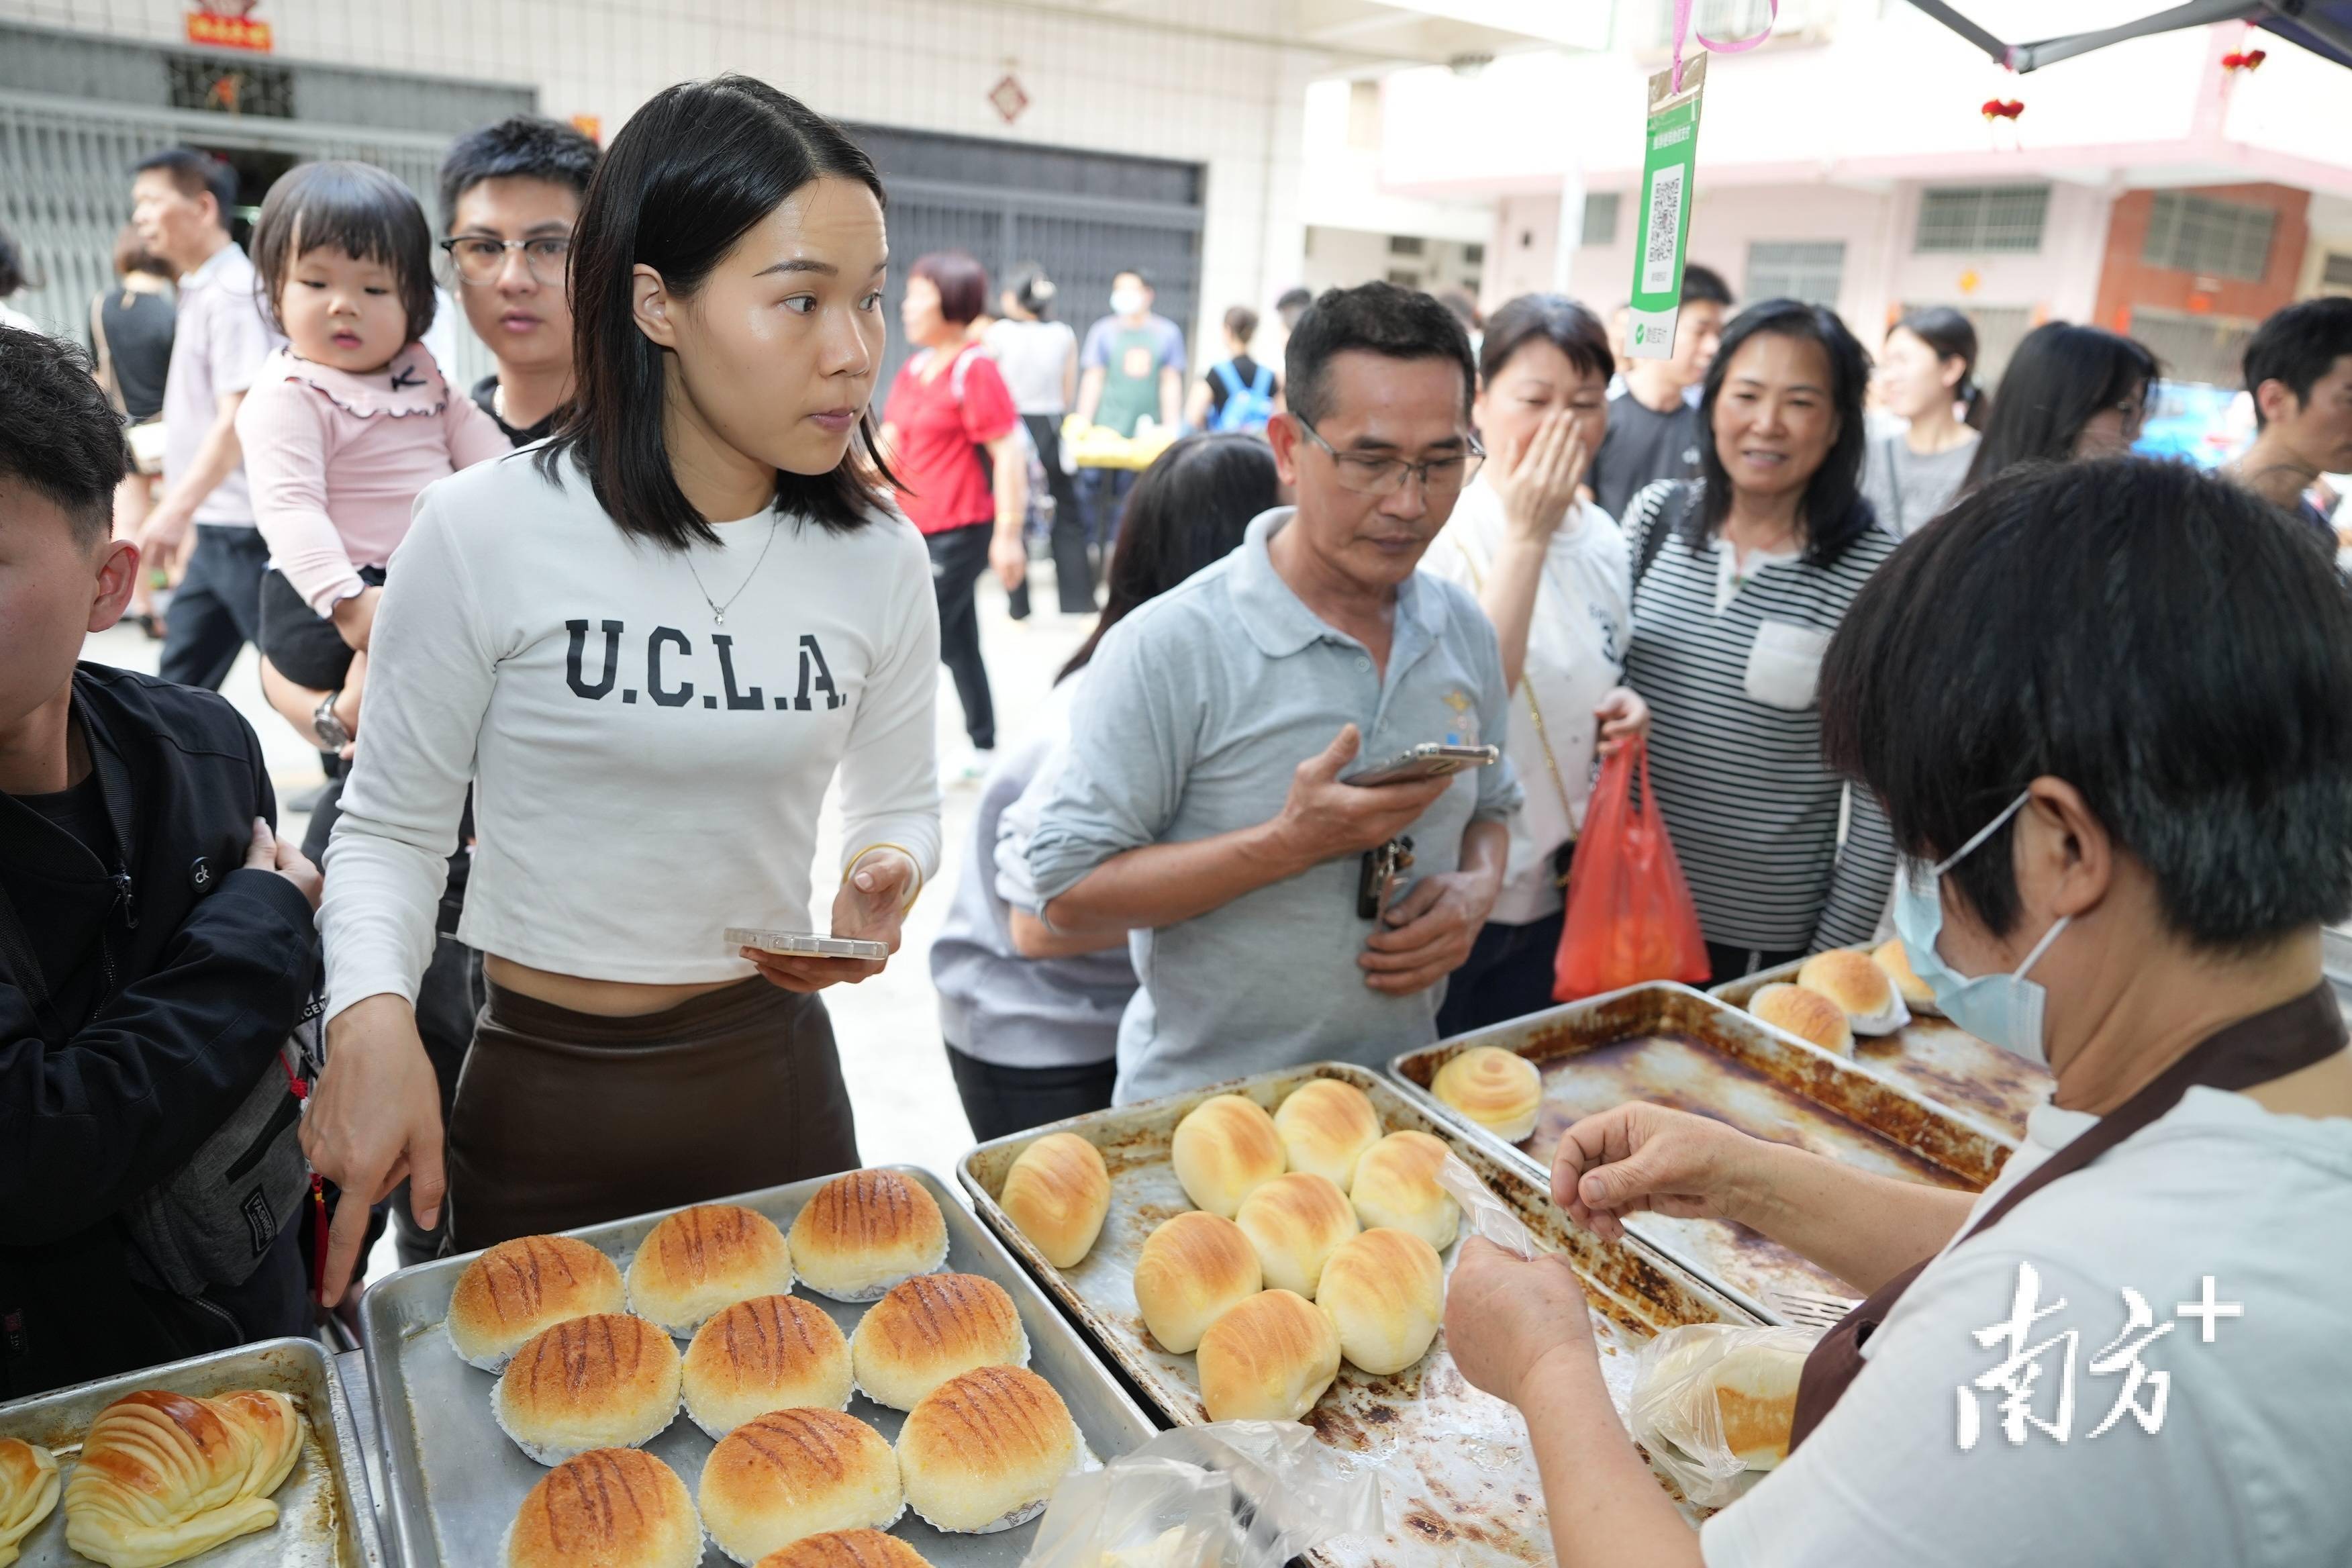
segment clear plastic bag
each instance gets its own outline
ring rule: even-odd
[[[1383,1524],[1376,1471],[1325,1446],[1303,1425],[1289,1422],[1233,1421],[1170,1430],[1100,1469],[1071,1476],[1057,1487],[1023,1568],[1281,1568],[1289,1559],[1339,1535],[1380,1534]]]
[[[1798,1374],[1818,1335],[1792,1328],[1700,1324],[1667,1329],[1643,1345],[1637,1355],[1632,1392],[1624,1415],[1631,1433],[1693,1504],[1719,1508],[1745,1491],[1749,1472],[1772,1468],[1786,1454]]]
[[[1452,1197],[1461,1208],[1468,1233],[1483,1237],[1506,1251],[1531,1261],[1549,1250],[1537,1242],[1519,1217],[1490,1192],[1467,1163],[1449,1152],[1434,1175],[1437,1184]]]

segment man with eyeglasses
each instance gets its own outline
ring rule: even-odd
[[[1378,282],[1326,293],[1302,316],[1286,348],[1289,406],[1266,431],[1297,505],[1260,515],[1235,552],[1124,619],[1101,642],[1077,704],[1068,762],[1032,842],[1031,867],[1049,927],[1074,933],[1129,932],[1141,987],[1121,1023],[1116,1098],[1123,1104],[1255,1071],[1335,1058],[1370,1066],[1433,1039],[1444,980],[1465,961],[1499,889],[1519,787],[1507,762],[1446,777],[1367,786],[1346,778],[1423,744],[1498,744],[1507,730],[1506,691],[1495,632],[1466,589],[1415,571],[1480,455],[1468,424],[1475,365],[1459,321],[1430,295]]]

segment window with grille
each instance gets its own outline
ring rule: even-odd
[[[2244,352],[2258,322],[2245,319],[2134,307],[2129,331],[2158,357],[2163,377],[2169,382],[2202,384],[2233,390],[2242,385]]]
[[[1404,288],[1416,289],[1422,287],[1422,276],[1418,271],[1402,268],[1391,268],[1386,275],[1386,282]]]
[[[1842,281],[1845,247],[1843,241],[1802,242],[1755,241],[1749,247],[1743,297],[1748,300],[1790,298],[1834,309]]]
[[[170,107],[233,115],[290,119],[295,115],[293,72],[278,66],[230,64],[207,57],[167,55],[165,60]]]
[[[2142,258],[2146,264],[2199,274],[2259,280],[2266,270],[2277,214],[2269,206],[2222,200],[2180,191],[2165,191],[2154,195]]]
[[[2323,265],[2321,282],[2324,287],[2338,289],[2352,289],[2352,253],[2329,253]]]
[[[1481,265],[1484,259],[1484,245],[1480,243],[1468,243],[1464,245],[1462,259],[1465,265]]]
[[[1914,241],[1914,252],[2036,252],[2041,248],[2050,193],[2047,184],[1941,187],[1923,191]]]
[[[1390,236],[1387,249],[1391,255],[1418,257],[1423,253],[1424,244],[1422,237],[1403,236]]]
[[[1584,204],[1580,244],[1589,247],[1604,247],[1613,245],[1616,241],[1622,197],[1620,193],[1588,194]]]

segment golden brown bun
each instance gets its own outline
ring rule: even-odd
[[[698,1493],[704,1524],[723,1553],[746,1565],[812,1534],[862,1528],[887,1530],[903,1512],[904,1496],[896,1458],[888,1444],[874,1427],[845,1413],[822,1409],[796,1409],[763,1414],[737,1428],[715,1447],[703,1467]]]
[[[1197,1208],[1231,1219],[1251,1190],[1284,1173],[1287,1162],[1272,1117],[1255,1102],[1237,1095],[1219,1095],[1201,1102],[1178,1123],[1171,1146],[1171,1163],[1187,1195]]]
[[[506,1538],[505,1568],[695,1568],[704,1552],[701,1521],[684,1481],[662,1460],[634,1448],[600,1448],[575,1457],[548,1472],[528,1493]]]
[[[1873,960],[1887,975],[1906,1005],[1916,1013],[1939,1013],[1932,987],[1917,975],[1909,960],[1907,951],[1901,939],[1891,938],[1873,953]]]
[[[1093,1246],[1108,1211],[1110,1195],[1109,1179],[1102,1156],[1092,1142],[1074,1133],[1054,1133],[1039,1139],[1024,1149],[1008,1172],[999,1202],[1003,1211],[1056,1268],[1072,1268],[1082,1260]]]
[[[1798,985],[1776,982],[1760,987],[1751,998],[1748,1010],[1753,1016],[1841,1056],[1853,1056],[1853,1036],[1846,1013],[1830,997]]]
[[[1258,1254],[1265,1284],[1314,1300],[1324,1264],[1334,1249],[1361,1228],[1346,1194],[1326,1176],[1293,1172],[1254,1189],[1234,1217]]]
[[[499,1243],[477,1256],[463,1271],[450,1299],[446,1324],[451,1345],[461,1360],[488,1372],[500,1372],[521,1344],[551,1325],[572,1318],[626,1310],[621,1272],[609,1257],[587,1242],[563,1236],[531,1236]]]
[[[57,1504],[60,1490],[58,1466],[49,1449],[15,1438],[0,1438],[0,1568],[5,1568],[19,1556],[19,1542],[46,1519]]]
[[[875,1529],[832,1531],[808,1537],[761,1558],[755,1568],[931,1568],[924,1558],[902,1540]]]
[[[1438,1253],[1423,1238],[1402,1230],[1382,1227],[1369,1230],[1339,1247],[1326,1265],[1317,1302],[1335,1324],[1344,1359],[1369,1373],[1388,1376],[1420,1361],[1433,1340],[1444,1314],[1444,1272]]]
[[[1134,1292],[1148,1329],[1160,1347],[1172,1353],[1189,1353],[1196,1348],[1204,1331],[1230,1308],[1263,1289],[1262,1267],[1255,1247],[1234,1221],[1196,1210],[1176,1215],[1156,1228],[1141,1247],[1133,1275]]]
[[[625,1314],[600,1314],[560,1323],[536,1336],[520,1350],[492,1391],[491,1408],[499,1426],[525,1453],[542,1465],[552,1466],[595,1447],[638,1447],[668,1426],[680,1406],[681,1359],[674,1342],[660,1328],[642,1318]]]
[[[850,1346],[833,1319],[819,1307],[795,1297],[773,1294],[732,1305],[710,1319],[696,1335],[683,1360],[682,1386],[686,1409],[698,1426],[715,1439],[755,1416],[774,1410],[801,1407],[847,1408],[854,1377]]]
[[[1302,1085],[1284,1100],[1273,1118],[1282,1141],[1289,1171],[1323,1174],[1345,1192],[1351,1184],[1358,1161],[1381,1137],[1381,1124],[1369,1097],[1354,1086],[1336,1079],[1316,1079]]]
[[[1891,1011],[1896,994],[1892,978],[1869,955],[1851,950],[1837,949],[1821,952],[1806,960],[1798,972],[1796,984],[1823,995],[1839,1006],[1851,1019],[1874,1017]]]
[[[1214,1322],[1200,1342],[1197,1363],[1204,1405],[1212,1421],[1233,1419],[1298,1420],[1308,1412],[1337,1375],[1340,1356],[1339,1337],[1327,1313],[1295,1292],[1273,1289],[1240,1303]]]
[[[949,1246],[944,1219],[932,1195],[914,1181],[895,1171],[869,1169],[845,1173],[822,1186],[795,1217],[789,1235],[793,1258],[803,1280],[819,1293],[842,1301],[875,1301],[906,1279],[937,1269],[945,1260]]]
[[[1435,1098],[1508,1142],[1517,1143],[1533,1134],[1541,1104],[1541,1077],[1535,1064],[1517,1053],[1495,1047],[1475,1047],[1457,1054],[1439,1068],[1431,1089]]]
[[[992,1280],[967,1274],[921,1275],[898,1285],[861,1318],[850,1345],[858,1385],[869,1399],[894,1409],[909,1410],[941,1384],[965,1372],[987,1365],[1026,1365],[1030,1344],[1012,1298]]]
[[[1039,1374],[1024,1368],[995,1366],[971,1371],[943,1384],[915,1406],[903,1426],[897,1448],[909,1507],[937,1529],[956,1533],[992,1533],[1040,1512],[1056,1483],[1079,1463],[1082,1450],[1076,1426],[1060,1395]]]
[[[1453,1243],[1458,1226],[1459,1206],[1436,1183],[1435,1173],[1450,1152],[1435,1136],[1414,1130],[1390,1133],[1360,1160],[1349,1198],[1364,1228],[1388,1227],[1407,1230],[1441,1252]]]
[[[629,1309],[683,1339],[723,1308],[757,1296],[788,1293],[793,1281],[791,1256],[782,1235],[768,1217],[735,1205],[693,1206],[664,1218],[647,1234],[627,1270]]]
[[[272,1391],[241,1391],[202,1399],[160,1390],[128,1394],[101,1411],[84,1435],[78,1464],[62,1489],[67,1543],[76,1553],[112,1568],[160,1568],[276,1523],[279,1510],[268,1499],[290,1472],[300,1452],[304,1419],[289,1396]]]

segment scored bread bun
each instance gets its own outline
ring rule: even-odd
[[[737,1205],[716,1205],[688,1207],[663,1219],[646,1236],[629,1267],[627,1277],[629,1309],[679,1338],[687,1338],[722,1308],[754,1297],[789,1293],[793,1282],[791,1257],[782,1233],[767,1216]]]
[[[862,1316],[850,1342],[858,1389],[876,1403],[898,1410],[910,1410],[926,1395],[954,1376],[984,1365],[1027,1365],[1031,1346],[1012,1298],[994,1281],[973,1275],[950,1273],[918,1276],[897,1286]]]
[[[1759,988],[1748,1005],[1752,1016],[1837,1055],[1851,1058],[1853,1051],[1853,1035],[1846,1014],[1830,998],[1802,986],[1775,982]]]
[[[1494,1047],[1474,1047],[1458,1054],[1441,1066],[1431,1086],[1433,1094],[1440,1100],[1508,1142],[1517,1143],[1532,1135],[1541,1105],[1541,1075],[1534,1063],[1515,1052]]]
[[[845,1409],[852,1394],[854,1374],[850,1347],[838,1326],[824,1310],[792,1295],[770,1295],[734,1304],[713,1316],[696,1334],[683,1359],[682,1385],[685,1406],[694,1424],[715,1440],[757,1415],[776,1410],[804,1407]]]
[[[896,1458],[887,1441],[871,1426],[840,1411],[804,1408],[765,1413],[738,1427],[717,1444],[703,1466],[698,1494],[704,1524],[724,1554],[744,1565],[812,1534],[861,1528],[886,1530],[902,1515],[905,1500]]]
[[[1084,1448],[1076,1425],[1060,1395],[1036,1373],[1024,1368],[992,1365],[963,1373],[929,1393],[908,1415],[898,1438],[898,1455],[909,1508],[936,1529],[953,1533],[990,1534],[1017,1526],[1042,1512],[1055,1485],[1082,1461]]]
[[[1917,975],[1901,937],[1891,938],[1874,952],[1872,960],[1888,975],[1906,1006],[1916,1013],[1940,1014],[1933,988]]]
[[[1400,1229],[1381,1227],[1365,1231],[1337,1248],[1325,1266],[1317,1304],[1331,1318],[1344,1359],[1374,1375],[1390,1375],[1415,1363],[1429,1351],[1444,1315],[1444,1271],[1438,1254],[1423,1238]]]
[[[530,1236],[499,1243],[472,1258],[461,1274],[449,1300],[446,1331],[459,1359],[486,1372],[500,1372],[523,1343],[552,1324],[570,1319],[625,1310],[622,1274],[609,1256],[584,1241],[563,1236]]]
[[[1234,1221],[1197,1210],[1178,1214],[1158,1226],[1145,1241],[1135,1266],[1132,1287],[1150,1336],[1167,1352],[1180,1354],[1193,1352],[1205,1330],[1234,1305],[1258,1293],[1263,1287],[1262,1267],[1255,1246]]]
[[[872,1528],[826,1532],[803,1538],[761,1559],[755,1568],[931,1568],[925,1558],[900,1539]]]
[[[1832,950],[1809,957],[1799,970],[1796,984],[1826,996],[1844,1012],[1854,1034],[1875,1036],[1890,1033],[1911,1020],[1892,976],[1868,954],[1853,950]]]
[[[1389,1227],[1411,1232],[1441,1252],[1454,1240],[1460,1214],[1458,1204],[1437,1184],[1435,1174],[1450,1152],[1444,1142],[1429,1133],[1402,1130],[1387,1136],[1360,1160],[1349,1199],[1364,1228]]]
[[[1099,1151],[1087,1140],[1074,1133],[1055,1133],[1040,1138],[1022,1151],[1007,1173],[999,1203],[1003,1211],[1056,1268],[1071,1268],[1083,1260],[1094,1244],[1108,1209],[1110,1191],[1108,1171]]]
[[[1326,1261],[1335,1247],[1358,1233],[1360,1226],[1347,1194],[1327,1176],[1292,1172],[1258,1186],[1244,1201],[1234,1219],[1258,1254],[1265,1285],[1313,1299]]]
[[[1328,1313],[1294,1292],[1274,1289],[1239,1303],[1216,1321],[1199,1342],[1197,1365],[1204,1405],[1211,1419],[1299,1420],[1310,1410],[1337,1375],[1340,1356],[1339,1338]]]
[[[1281,1139],[1270,1116],[1255,1102],[1236,1095],[1218,1095],[1202,1101],[1179,1122],[1171,1145],[1171,1162],[1186,1195],[1197,1208],[1231,1219],[1251,1190],[1284,1173],[1286,1163]]]
[[[791,1254],[803,1281],[819,1293],[847,1303],[877,1300],[906,1279],[937,1270],[945,1261],[949,1244],[943,1217],[932,1195],[916,1182],[893,1170],[866,1169],[839,1175],[818,1190],[794,1219],[790,1233]]]
[[[567,1321],[544,1331],[521,1347],[494,1387],[490,1405],[498,1425],[530,1458],[551,1467],[594,1448],[640,1447],[670,1426],[681,1404],[681,1361],[676,1344],[658,1326],[634,1315],[607,1313]]]
[[[1331,1079],[1315,1079],[1300,1086],[1285,1100],[1273,1117],[1290,1171],[1325,1175],[1344,1192],[1349,1187],[1359,1159],[1381,1137],[1381,1124],[1368,1095],[1353,1085]]]
[[[507,1534],[502,1558],[507,1568],[695,1568],[703,1556],[705,1542],[699,1516],[683,1480],[662,1460],[635,1448],[598,1448],[571,1458],[546,1473],[526,1496]]]

